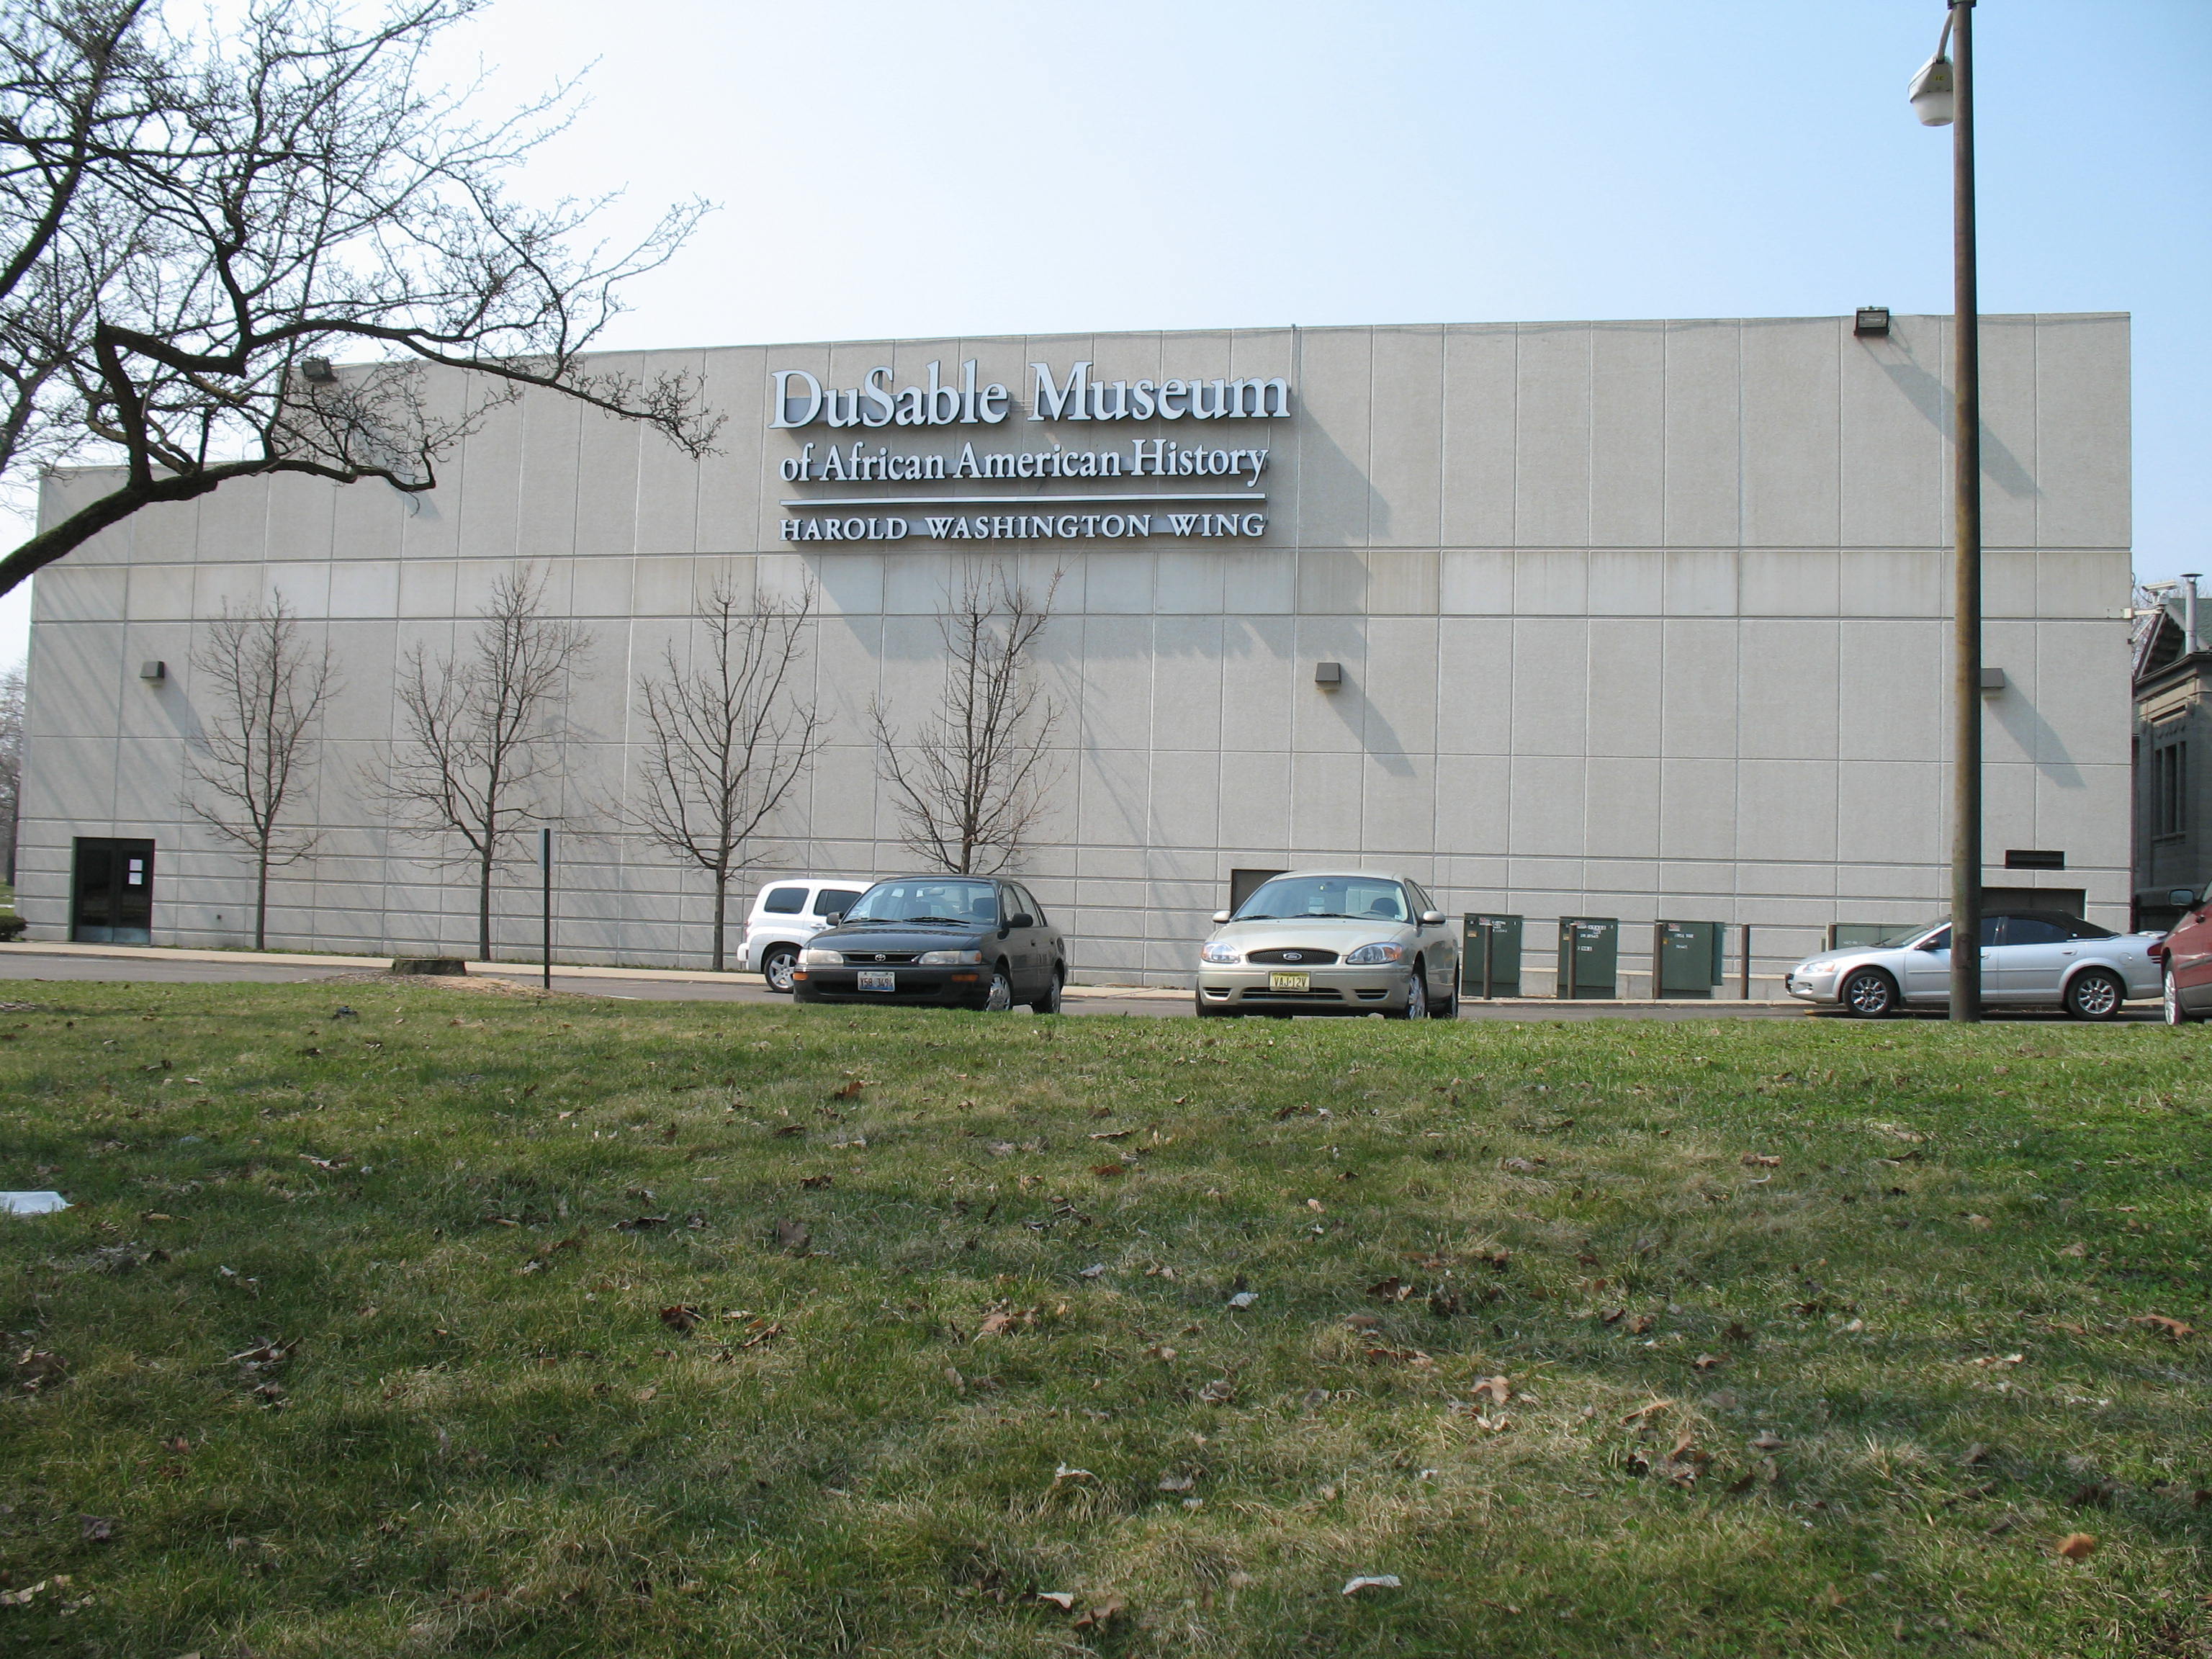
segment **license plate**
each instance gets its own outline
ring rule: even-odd
[[[1277,991],[1302,992],[1310,989],[1310,975],[1304,972],[1273,972],[1270,976],[1270,988]]]
[[[893,992],[896,988],[896,976],[893,971],[878,969],[860,969],[857,975],[858,989],[862,991],[882,992]]]

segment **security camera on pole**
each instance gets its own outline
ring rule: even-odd
[[[1978,1022],[1983,1009],[1980,942],[1982,903],[1982,561],[1980,437],[1972,80],[1972,0],[1948,0],[1948,15],[1936,54],[1913,79],[1908,97],[1923,125],[1953,126],[1954,215],[1954,582],[1952,920],[1948,1013],[1952,1021]]]

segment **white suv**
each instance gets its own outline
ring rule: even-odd
[[[744,969],[764,975],[770,990],[787,994],[793,990],[792,975],[805,942],[848,909],[872,884],[872,879],[798,874],[764,882],[748,918],[742,947]]]

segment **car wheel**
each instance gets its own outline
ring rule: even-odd
[[[2191,1023],[2191,1017],[2183,1006],[2177,981],[2170,969],[2164,973],[2162,979],[2162,1008],[2164,1022],[2170,1026],[2179,1026]]]
[[[1426,984],[1426,970],[1424,962],[1418,957],[1413,965],[1409,979],[1406,1005],[1403,1009],[1394,1013],[1389,1017],[1407,1020],[1420,1020],[1428,1018],[1431,1012]]]
[[[1061,1012],[1061,1001],[1064,987],[1064,975],[1056,969],[1053,975],[1046,994],[1031,1002],[1030,1006],[1033,1012],[1039,1015],[1056,1015]]]
[[[1003,963],[994,969],[991,982],[982,1006],[982,1012],[1004,1012],[1010,1011],[1013,1004],[1011,983]]]
[[[790,994],[793,988],[793,975],[798,961],[797,951],[787,945],[771,948],[763,959],[762,971],[770,990],[779,994]]]
[[[2067,987],[2064,1000],[2065,1012],[2075,1019],[2100,1023],[2114,1018],[2125,1000],[2125,988],[2117,977],[2104,969],[2091,969],[2076,975]]]
[[[1876,968],[1863,968],[1849,975],[1838,990],[1838,1000],[1846,1012],[1856,1017],[1870,1018],[1888,1016],[1898,1009],[1899,1000],[1896,981],[1886,972]]]

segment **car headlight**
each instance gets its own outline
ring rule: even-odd
[[[1238,963],[1243,958],[1241,951],[1229,941],[1207,941],[1200,953],[1201,961],[1207,963],[1227,965]]]
[[[1403,961],[1406,954],[1403,945],[1395,942],[1378,941],[1358,947],[1343,958],[1345,964],[1357,966],[1376,965]]]
[[[943,950],[924,952],[916,958],[918,964],[928,966],[974,965],[982,963],[983,954],[981,949]]]
[[[832,949],[809,946],[802,949],[799,956],[801,966],[814,967],[840,965],[845,961],[841,952]]]

